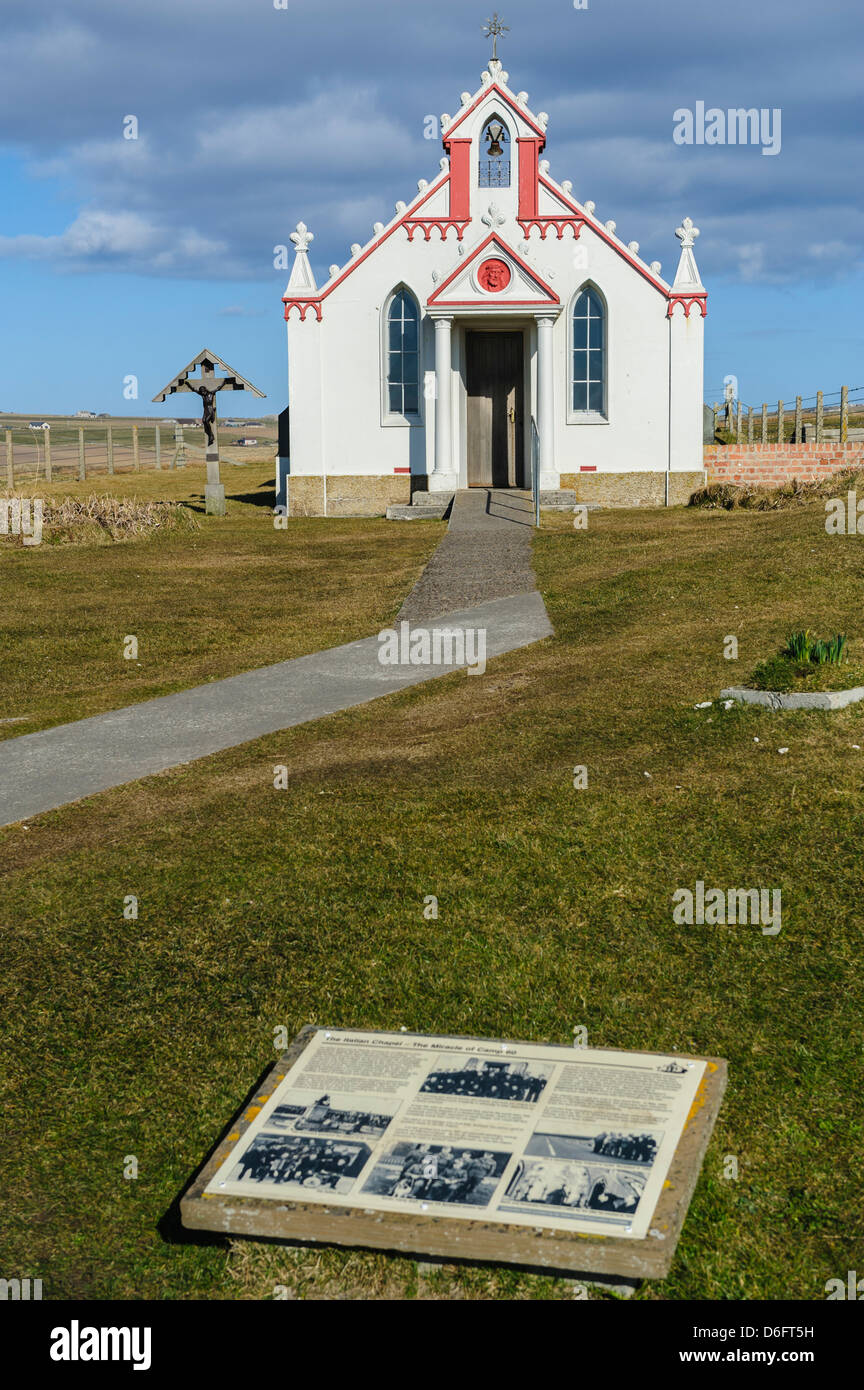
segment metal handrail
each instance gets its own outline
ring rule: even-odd
[[[534,506],[534,524],[538,529],[540,525],[540,504],[539,471],[540,439],[535,419],[531,416],[531,457],[532,491]]]

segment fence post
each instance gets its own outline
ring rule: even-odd
[[[841,386],[840,440],[841,444],[846,444],[848,439],[848,386]]]
[[[51,434],[49,429],[44,432],[45,462],[45,479],[46,483],[52,483],[52,476]]]
[[[170,466],[171,470],[177,467],[185,467],[186,463],[186,443],[184,437],[182,424],[175,424],[174,434],[175,446],[175,451]]]
[[[78,432],[78,447],[79,465],[78,474],[79,480],[86,480],[85,444],[83,427],[79,427]]]
[[[12,429],[7,429],[5,434],[6,444],[6,458],[7,486],[14,491],[14,451]]]
[[[754,431],[753,408],[751,405],[748,409],[748,419],[747,424],[748,444],[752,445],[754,441]]]
[[[762,410],[762,417],[761,440],[762,444],[767,444],[768,440],[768,408],[767,403],[763,403]]]
[[[156,470],[161,470],[161,449],[160,426],[156,423],[154,436],[155,466]]]
[[[743,407],[739,397],[738,403],[736,427],[736,441],[741,444],[743,437]]]
[[[113,475],[114,471],[113,438],[112,427],[109,423],[107,427],[106,441],[107,459],[107,470],[109,475]]]
[[[793,440],[794,443],[801,443],[803,431],[802,404],[802,398],[799,394],[795,399],[795,420]]]
[[[778,443],[783,443],[785,440],[785,424],[784,401],[778,401],[778,416],[777,435]]]
[[[816,418],[816,442],[819,443],[823,442],[824,410],[824,399],[823,390],[818,390],[817,395]]]
[[[140,471],[139,443],[138,430],[138,425],[133,423],[132,428],[133,462],[135,471]]]
[[[716,437],[718,422],[718,411],[719,407],[717,402],[715,402],[712,407],[713,411],[713,431]]]

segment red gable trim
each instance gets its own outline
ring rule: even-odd
[[[521,117],[539,136],[544,147],[546,142],[546,134],[542,129],[527,112],[525,108],[519,106],[496,81],[483,88],[468,108],[448,127],[447,131],[443,136],[443,143],[446,148],[448,142],[454,132],[492,92],[497,93],[500,98],[510,109],[513,113]]]
[[[547,302],[556,305],[560,305],[560,300],[551,287],[545,283],[537,273],[495,233],[491,233],[464,263],[456,267],[449,277],[440,284],[427,299],[427,306],[442,302],[453,304],[486,304],[485,300],[457,301],[441,301],[440,296],[473,262],[482,257],[491,244],[520,266],[533,282],[538,285],[549,298]],[[490,307],[499,304],[503,306],[538,304],[544,301],[489,300]]]
[[[297,307],[301,314],[301,320],[305,320],[309,307],[315,307],[319,323],[322,317],[320,306],[327,297],[352,274],[354,270],[372,254],[398,229],[415,218],[417,213],[431,197],[449,182],[450,176],[449,170],[443,172],[438,179],[428,189],[420,200],[410,205],[402,215],[359,255],[351,261],[338,278],[324,290],[315,295],[293,296],[286,294],[281,297],[285,306],[284,319],[288,320],[291,308]]]
[[[707,292],[690,294],[673,291],[669,295],[669,302],[667,308],[667,317],[671,319],[676,304],[681,304],[685,312],[685,317],[689,318],[691,310],[695,303],[704,319],[707,315]]]
[[[539,181],[552,195],[573,209],[573,213],[646,279],[652,285],[668,298],[671,292],[644,266],[640,264],[626,248],[619,244],[603,226],[583,210],[561,190],[555,187],[541,173]],[[555,217],[545,219],[554,224]]]

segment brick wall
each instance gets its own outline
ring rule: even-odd
[[[731,483],[741,486],[776,486],[794,479],[804,482],[827,477],[846,467],[864,467],[864,445],[857,443],[843,445],[834,440],[821,443],[785,444],[737,444],[726,446],[709,446],[704,448],[704,463],[709,483]]]

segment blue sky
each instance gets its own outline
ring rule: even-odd
[[[316,235],[311,254],[319,280],[381,221],[437,171],[441,147],[423,136],[427,116],[458,110],[460,92],[476,89],[491,48],[481,29],[491,7],[441,0],[433,6],[413,0],[148,0],[141,6],[109,0],[3,0],[3,82],[0,88],[0,297],[3,346],[0,409],[62,414],[79,408],[133,414],[205,344],[268,393],[266,403],[236,395],[236,413],[279,410],[285,402],[286,364],[281,298],[288,274],[273,267],[273,253],[302,218]],[[706,331],[706,395],[719,396],[726,373],[736,374],[745,403],[864,385],[860,98],[864,26],[859,0],[825,0],[817,7],[777,0],[727,0],[722,4],[632,0],[535,0],[517,8],[499,0],[510,29],[500,48],[512,87],[549,115],[547,150],[554,178],[573,180],[574,193],[671,275],[678,258],[674,229],[689,214],[702,231],[695,250],[710,299]],[[781,111],[781,152],[765,156],[757,145],[676,145],[673,113],[701,102],[709,108],[755,107]],[[123,400],[123,380],[133,373],[140,381],[139,403]],[[138,118],[138,140],[123,139],[124,116]]]

